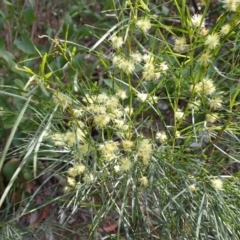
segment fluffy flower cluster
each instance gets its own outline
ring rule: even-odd
[[[53,101],[55,104],[59,104],[62,108],[64,110],[70,105],[72,104],[72,99],[68,96],[60,92],[55,92],[53,95]]]
[[[188,104],[188,108],[190,109],[194,109],[192,110],[198,111],[200,107],[201,103],[201,101],[200,100],[196,100],[192,102],[189,102]]]
[[[213,114],[206,114],[206,121],[210,123],[212,123],[216,122],[219,118],[218,114],[211,113]]]
[[[133,165],[133,163],[132,159],[134,159],[137,155],[141,161],[136,164],[138,164],[142,162],[144,165],[148,166],[151,158],[152,150],[152,145],[148,139],[143,139],[139,141],[141,142],[134,142],[130,140],[122,140],[121,142],[115,141],[106,141],[98,146],[98,149],[102,158],[104,162],[114,164],[114,170],[116,173],[129,171]]]
[[[148,166],[151,159],[153,149],[150,140],[144,138],[132,140],[132,123],[129,123],[133,109],[128,106],[124,108],[124,100],[128,97],[126,91],[119,89],[112,95],[105,93],[96,94],[94,95],[86,94],[82,100],[82,104],[72,103],[72,109],[69,108],[69,112],[74,119],[69,124],[69,130],[65,133],[60,133],[48,134],[47,137],[52,139],[56,147],[57,146],[66,146],[77,152],[73,157],[82,163],[80,164],[76,164],[67,170],[67,185],[64,189],[64,192],[68,192],[79,188],[84,184],[90,184],[96,180],[97,178],[88,170],[86,165],[82,164],[84,159],[94,154],[94,157],[99,156],[98,160],[99,166],[110,166],[115,173],[121,173],[128,172],[133,166],[139,168],[140,172],[143,170],[144,166]],[[85,140],[90,138],[87,130],[82,131],[89,128],[89,123],[86,123],[86,119],[90,119],[91,125],[95,127],[100,131],[110,128],[113,133],[113,136],[118,136],[117,140],[113,140],[115,137],[111,137],[112,140],[107,139],[100,143],[95,141],[94,139],[87,141]],[[147,177],[142,177],[139,181],[142,186],[147,186],[148,182]],[[147,96],[146,99],[150,101],[151,96]],[[165,65],[160,66],[165,69]],[[137,61],[137,55],[136,57],[135,61]]]
[[[55,146],[70,147],[70,148],[75,146],[80,143],[84,143],[86,134],[85,133],[82,129],[83,128],[78,128],[74,131],[69,131],[65,133],[47,133],[45,137],[46,138],[50,138],[53,142]]]
[[[169,68],[168,64],[164,61],[163,61],[159,63],[155,63],[156,61],[153,55],[148,54],[140,55],[142,54],[138,52],[135,52],[131,53],[129,58],[127,58],[121,55],[117,54],[113,55],[112,60],[113,66],[116,67],[127,74],[132,74],[135,70],[138,63],[139,66],[143,60],[144,63],[142,67],[143,71],[142,72],[142,78],[147,81],[151,81],[156,82],[160,78],[162,74],[166,73],[166,72]]]
[[[117,158],[117,156],[119,152],[119,143],[117,142],[111,141],[108,141],[104,142],[105,143],[99,145],[99,151],[101,152],[102,156],[105,161],[110,161],[116,158]]]
[[[209,105],[211,109],[216,110],[222,108],[222,105],[223,101],[221,97],[215,97],[211,99],[209,99]]]
[[[147,186],[148,184],[148,180],[146,176],[143,176],[143,177],[139,179],[139,182],[142,184],[140,185]]]
[[[223,183],[221,179],[217,178],[212,180],[211,179],[211,183],[213,187],[217,190],[223,190]]]
[[[120,168],[122,171],[129,171],[132,165],[132,163],[130,159],[126,157],[125,158],[121,158],[120,163],[121,163]]]
[[[175,40],[174,48],[173,50],[180,53],[185,52],[188,48],[188,46],[186,42],[186,38],[184,37],[177,37]]]
[[[93,150],[91,145],[86,141],[87,133],[86,119],[90,119],[93,123],[97,129],[103,129],[110,126],[115,132],[118,136],[124,139],[127,138],[131,138],[132,131],[131,128],[131,124],[128,124],[128,120],[130,116],[133,112],[133,110],[130,106],[124,107],[121,102],[128,97],[126,91],[120,89],[116,91],[114,96],[110,96],[105,93],[101,93],[97,95],[90,95],[86,94],[83,100],[84,104],[80,107],[76,107],[71,110],[72,116],[76,120],[69,122],[69,130],[65,133],[47,133],[45,137],[52,140],[55,146],[60,146],[74,149],[79,148],[79,150],[83,156],[86,156],[89,152]],[[108,151],[108,154],[103,154],[105,159],[109,160],[113,158],[113,154],[116,151]],[[109,149],[109,144],[105,147]],[[127,147],[125,145],[125,150]]]
[[[80,175],[85,172],[86,167],[82,164],[77,164],[73,167],[69,168],[67,172],[68,172],[68,176],[73,178],[79,175]]]
[[[195,184],[191,184],[193,185],[189,185],[188,188],[191,192],[193,192],[197,191]]]
[[[158,66],[158,64],[154,64],[155,60],[153,56],[148,54],[144,54],[142,58],[144,61],[142,76],[144,80],[149,81],[151,81],[156,82],[161,76],[164,73],[169,69],[168,65],[165,61],[160,63]]]
[[[86,173],[86,167],[82,164],[76,164],[72,167],[70,167],[67,171],[67,184],[64,188],[64,192],[66,193],[78,188],[84,183],[88,183],[88,184],[94,181],[94,178],[92,173]]]
[[[220,30],[221,35],[226,35],[230,32],[231,28],[231,25],[229,24],[225,24],[225,26],[224,24]]]
[[[131,59],[129,60],[124,57],[120,55],[114,55],[112,58],[112,60],[113,66],[118,68],[127,74],[132,74],[134,72],[135,68],[135,62],[132,60]]]
[[[105,93],[102,93],[98,95],[86,96],[84,100],[84,101],[89,104],[84,108],[85,112],[93,118],[94,123],[97,128],[104,128],[110,125],[115,128],[117,133],[119,136],[123,136],[130,130],[128,125],[126,121],[126,116],[127,116],[132,113],[132,109],[129,109],[129,107],[124,108],[120,102],[120,100],[124,100],[127,96],[126,92],[123,90],[118,90],[115,96],[109,96]]]
[[[142,160],[145,165],[149,165],[149,162],[151,158],[152,152],[152,145],[149,139],[143,139],[139,142],[137,150],[138,155]]]
[[[175,111],[175,119],[178,120],[182,119],[184,115],[184,112],[182,110],[178,109]]]
[[[147,166],[149,165],[149,161],[150,161],[153,149],[152,150],[152,145],[149,139],[142,139],[138,141],[133,141],[125,139],[121,140],[123,141],[106,141],[101,144],[98,145],[98,150],[101,156],[101,158],[104,162],[114,164],[114,168],[115,172],[119,172],[120,171],[125,172],[130,170],[133,165],[133,163],[132,159],[136,158],[137,155],[140,160],[141,161],[136,163],[138,164],[142,163]]]
[[[197,60],[200,64],[201,65],[205,66],[209,65],[210,62],[211,64],[212,59],[211,61],[212,56],[209,51],[205,51],[207,52],[202,53],[198,60]]]
[[[157,101],[158,97],[154,96],[150,96],[149,94],[143,93],[137,93],[137,96],[140,101],[144,102],[148,100],[151,104],[155,103]]]
[[[227,9],[226,10],[235,12],[239,6],[240,4],[240,0],[221,0],[219,1],[223,4],[223,8]]]
[[[157,132],[156,135],[156,139],[159,140],[160,143],[165,143],[166,142],[168,138],[165,132],[163,131],[159,131],[161,132]]]
[[[216,88],[214,84],[212,79],[206,78],[205,77],[202,81],[194,85],[191,85],[190,87],[190,91],[193,92],[194,92],[201,95],[201,94],[206,95],[212,95],[216,90]]]
[[[89,154],[98,152],[101,160],[101,164],[103,165],[107,164],[113,166],[115,172],[125,172],[130,170],[133,165],[132,159],[136,158],[137,155],[140,160],[140,164],[148,165],[151,158],[152,150],[152,145],[148,139],[143,139],[139,141],[132,141],[132,124],[129,124],[129,120],[133,110],[132,108],[124,106],[122,101],[128,97],[126,92],[120,89],[116,91],[114,96],[103,93],[95,95],[90,95],[86,94],[83,100],[84,104],[80,107],[75,107],[72,112],[73,116],[77,118],[73,129],[77,129],[73,138],[72,132],[56,135],[52,137],[55,141],[55,145],[60,145],[62,146],[67,143],[69,147],[79,147],[79,151],[83,157]],[[116,141],[112,140],[106,140],[101,143],[89,143],[85,141],[86,135],[81,129],[86,129],[86,125],[84,125],[84,119],[90,119],[91,119],[94,126],[98,129],[105,129],[110,127],[113,132],[121,139]],[[75,188],[79,185],[76,179],[79,174],[84,174],[81,179],[85,182],[90,182],[95,180],[91,174],[85,174],[85,168],[82,166],[74,166],[68,170],[68,187],[70,186]],[[146,96],[146,100],[150,101],[154,97]],[[166,65],[161,65],[162,69],[166,69]],[[145,185],[143,181],[141,185]],[[96,147],[93,149],[93,145]]]
[[[122,144],[123,149],[125,152],[132,151],[133,145],[134,147],[134,142],[130,140],[124,140],[123,139]]]
[[[205,27],[203,27],[200,32],[200,35],[205,36],[209,33],[209,29],[208,29]]]
[[[194,14],[191,18],[191,23],[192,27],[199,28],[197,27],[204,28],[205,26],[205,19],[204,19],[202,14]]]
[[[147,33],[151,28],[151,23],[149,19],[148,18],[145,18],[137,20],[136,25],[137,27],[145,33]]]
[[[125,43],[124,42],[122,37],[115,36],[117,35],[115,34],[111,36],[109,40],[111,41],[112,47],[117,49],[121,47],[123,47],[121,46]]]
[[[130,56],[131,60],[135,62],[136,63],[141,63],[141,62],[143,59],[143,57],[141,53],[137,52],[134,52],[130,54]]]
[[[220,39],[219,34],[215,33],[214,33],[212,34],[211,34],[207,36],[205,41],[204,44],[210,49],[215,49],[220,43]]]
[[[204,28],[205,26],[205,18],[204,20],[203,15],[199,14],[196,14],[192,16],[191,19],[191,23],[192,27],[196,28],[201,27],[199,28]]]
[[[115,95],[116,96],[108,96],[107,94],[103,93],[98,95],[94,95],[90,97],[89,97],[85,100],[84,101],[88,102],[88,98],[90,103],[85,107],[85,111],[89,113],[91,115],[93,115],[94,122],[96,126],[96,127],[101,128],[105,127],[111,123],[112,125],[117,131],[124,132],[128,131],[129,129],[127,122],[126,117],[127,116],[131,115],[133,111],[129,106],[125,107],[124,108],[120,101],[126,99],[127,97],[127,93],[123,90],[118,90]],[[98,120],[103,119],[103,122]]]

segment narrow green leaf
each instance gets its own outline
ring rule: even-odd
[[[6,143],[0,159],[0,169],[2,169],[3,164],[10,146],[15,134],[20,123],[26,111],[31,100],[31,95],[26,102],[16,121],[14,126],[13,127],[9,137]],[[17,177],[22,168],[22,166],[24,163],[24,161],[22,161],[15,172],[11,179],[9,183],[2,194],[2,195],[0,199],[0,207],[1,207],[5,200],[5,199],[9,192]]]
[[[46,79],[48,79],[52,76],[53,72],[50,72],[44,75],[45,80]]]
[[[196,235],[196,239],[199,239],[201,224],[203,214],[204,208],[204,204],[206,196],[204,193],[201,203],[201,204],[199,208],[198,217],[197,224]]]
[[[11,3],[8,1],[7,0],[3,0],[4,4],[9,6],[13,6],[12,3]]]
[[[22,68],[26,71],[24,72],[34,75],[36,74],[29,68],[25,66]]]
[[[94,46],[89,49],[89,53],[90,52],[94,50],[108,37],[116,28],[122,24],[124,24],[122,23],[126,21],[129,19],[125,19],[121,21],[115,25],[104,34],[94,45]]]
[[[47,56],[47,53],[45,53],[43,57],[43,58],[40,69],[41,75],[44,76],[45,70],[45,66],[48,54]]]

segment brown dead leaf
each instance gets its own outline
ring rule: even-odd
[[[30,194],[34,192],[33,190],[36,186],[36,181],[34,180],[32,181],[30,181],[26,183],[25,191],[29,193]]]
[[[35,223],[36,223],[39,217],[38,212],[39,211],[36,211],[30,214],[29,215],[29,226],[30,226]]]
[[[107,233],[114,232],[118,226],[118,222],[112,223],[109,221],[108,222],[109,225],[105,227],[102,227],[98,228],[98,232],[103,233],[103,232]]]
[[[21,201],[21,194],[18,192],[14,192],[13,191],[11,200],[13,205],[17,204],[18,203]]]
[[[39,224],[51,214],[51,204],[47,205],[43,207],[41,212],[39,216],[35,222],[29,225],[31,227],[35,227]]]
[[[16,158],[12,158],[12,159],[7,162],[18,162],[20,160]]]

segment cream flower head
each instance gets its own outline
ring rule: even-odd
[[[123,39],[120,35],[120,37],[116,36],[116,34],[112,35],[109,39],[111,41],[112,47],[117,49],[121,47],[124,43]]]
[[[157,132],[156,135],[156,139],[160,140],[159,141],[159,142],[164,143],[167,141],[167,136],[165,132],[161,131],[162,132]]]
[[[207,52],[202,53],[198,60],[196,61],[200,63],[200,65],[207,66],[210,62],[211,64],[212,59],[211,61],[212,56],[209,51],[205,51]]]
[[[119,161],[121,162],[120,169],[123,171],[129,171],[132,165],[132,162],[127,158],[123,158]]]
[[[220,43],[220,39],[218,34],[216,33],[212,33],[214,34],[211,34],[207,36],[205,41],[204,44],[210,49],[215,49]]]
[[[221,35],[226,35],[230,32],[231,28],[231,25],[229,24],[225,24],[225,26],[224,24],[220,30]]]
[[[217,190],[223,190],[223,183],[221,179],[217,178],[212,180],[211,179],[211,183],[213,187]]]
[[[182,119],[184,115],[184,112],[179,109],[178,108],[176,112],[175,110],[175,119],[178,120]]]
[[[191,192],[195,192],[197,190],[195,184],[193,184],[188,187],[188,188]]]
[[[139,182],[142,184],[140,185],[147,186],[148,185],[148,181],[147,177],[143,176],[143,177],[139,179]]]
[[[140,29],[145,33],[146,33],[150,30],[151,26],[151,23],[149,19],[147,18],[142,18],[144,19],[140,19],[136,22],[136,26]]]
[[[175,40],[175,42],[173,50],[180,53],[183,52],[185,52],[186,51],[188,46],[187,45],[186,38],[184,37],[177,37]]]
[[[216,122],[218,119],[219,118],[217,114],[206,114],[206,120],[207,122],[212,123]]]
[[[198,28],[199,27],[204,28],[205,26],[205,18],[204,20],[203,15],[199,14],[196,14],[192,16],[191,19],[191,23],[192,27]]]
[[[223,3],[223,8],[227,9],[226,10],[235,12],[236,11],[238,6],[239,6],[240,2],[240,0],[220,0],[221,3]]]

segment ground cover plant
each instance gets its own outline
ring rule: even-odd
[[[8,47],[1,43],[2,66],[6,64],[0,90],[2,144],[0,163],[1,172],[0,201],[0,234],[3,239],[240,239],[239,197],[239,78],[239,38],[240,2],[226,0],[212,4],[208,1],[198,9],[191,9],[190,3],[183,1],[157,2],[141,1],[107,1],[105,5],[100,3],[80,4],[74,3],[64,15],[58,33],[52,27],[40,33],[36,44],[27,33],[22,35],[16,31],[14,46]],[[32,25],[36,16],[33,10],[35,6],[32,2],[21,10]],[[25,53],[14,58],[10,50],[15,47]],[[81,28],[77,24],[81,13],[83,18],[88,22]],[[14,11],[10,4],[5,3],[5,8]]]

